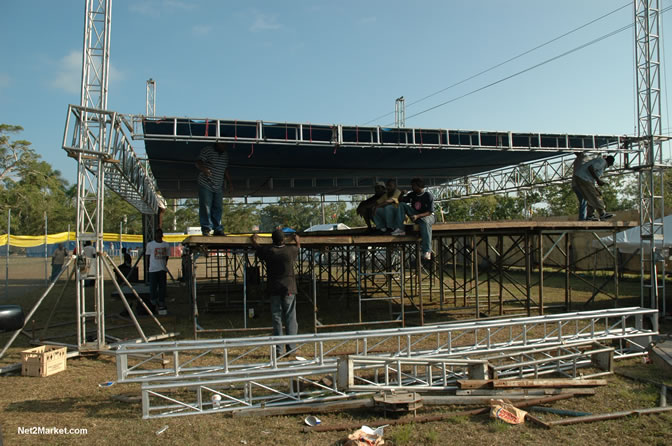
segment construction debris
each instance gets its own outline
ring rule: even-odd
[[[490,404],[491,405],[490,412],[491,417],[509,424],[515,425],[524,423],[527,412],[517,408],[508,401],[504,400],[492,400]]]

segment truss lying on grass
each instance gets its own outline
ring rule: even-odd
[[[263,407],[284,406],[347,398],[376,390],[407,388],[415,391],[456,388],[455,381],[466,376],[474,378],[485,376],[484,364],[488,363],[489,373],[502,377],[536,376],[556,371],[568,376],[576,376],[576,369],[595,364],[596,355],[605,353],[620,358],[640,355],[658,330],[656,310],[626,308],[500,320],[475,321],[420,327],[277,337],[165,342],[121,345],[117,352],[118,382],[142,382],[143,417],[147,418],[177,416]],[[276,344],[297,344],[297,352],[308,357],[292,359],[276,356]],[[152,360],[164,357],[164,368],[158,368]],[[598,342],[615,344],[613,349],[594,345]],[[611,364],[609,358],[598,362]]]

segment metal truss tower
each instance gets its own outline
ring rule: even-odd
[[[146,82],[146,116],[156,116],[156,81],[151,78]]]
[[[395,100],[395,127],[402,128],[406,127],[405,122],[405,100],[403,95]]]
[[[105,148],[108,143],[107,124],[110,115],[101,112],[107,109],[111,20],[111,0],[86,0],[81,89],[81,105],[84,109],[80,116],[79,150],[76,155],[78,166],[77,197],[77,218],[76,231],[77,253],[82,256],[85,242],[91,242],[98,253],[103,251],[103,218],[105,185]],[[86,274],[78,267],[77,282],[77,343],[80,350],[103,350],[106,344],[105,335],[103,263],[101,256],[95,256]],[[87,280],[94,280],[93,297],[93,309],[88,308],[91,304],[91,300],[86,298],[87,289],[85,285]],[[91,322],[96,328],[95,336],[87,336],[87,326]]]
[[[657,308],[664,313],[665,299],[665,265],[662,244],[664,237],[664,170],[662,146],[661,94],[660,71],[660,0],[635,0],[635,52],[637,92],[638,130],[637,141],[640,147],[639,180],[640,212],[640,243],[641,305],[645,307]],[[661,249],[656,248],[656,244],[661,244]],[[646,272],[650,273],[647,280]]]

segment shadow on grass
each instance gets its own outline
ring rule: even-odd
[[[82,398],[68,397],[70,398],[56,398],[45,400],[29,400],[11,403],[6,406],[4,410],[7,412],[19,412],[28,414],[33,413],[62,413],[85,412],[87,417],[98,418],[111,418],[120,419],[139,418],[141,413],[140,407],[140,403],[124,403],[112,400],[85,400]]]

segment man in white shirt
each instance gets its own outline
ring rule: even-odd
[[[162,240],[163,232],[161,229],[157,229],[155,235],[155,240],[146,244],[146,255],[149,256],[149,268],[148,273],[150,288],[151,303],[158,308],[158,314],[162,316],[167,315],[167,309],[165,304],[166,284],[167,261],[169,257],[169,253],[170,245]]]
[[[614,164],[614,156],[605,156],[599,157],[584,163],[577,170],[574,180],[577,187],[587,203],[587,220],[604,220],[613,217],[613,214],[607,213],[599,190],[596,185],[603,186],[605,183],[600,179],[606,168]],[[596,209],[598,212],[598,217],[593,216]]]

